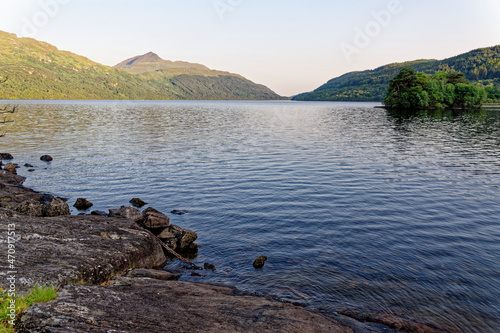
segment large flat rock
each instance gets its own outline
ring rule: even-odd
[[[263,298],[240,296],[233,296],[233,289],[209,285],[174,281],[165,281],[143,278],[126,278],[120,277],[114,284],[106,286],[86,285],[69,285],[62,290],[58,299],[46,304],[35,304],[24,313],[17,328],[19,332],[181,332],[318,332],[341,333],[353,332],[348,328],[339,326],[336,322],[319,314],[312,313],[294,305],[270,301]]]
[[[33,217],[25,216],[9,210],[0,208],[0,286],[8,286],[7,272],[15,271],[17,292],[24,293],[35,285],[52,285],[59,288],[72,283],[101,283],[106,281],[113,275],[120,274],[133,267],[140,268],[161,267],[166,262],[166,258],[160,245],[147,234],[129,227],[134,223],[129,220],[91,216]],[[15,260],[12,268],[7,261],[7,254],[8,230],[9,226],[15,226]]]

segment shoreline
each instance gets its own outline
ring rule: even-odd
[[[36,285],[56,287],[59,297],[48,303],[36,303],[17,317],[15,329],[20,332],[47,330],[54,332],[76,332],[117,330],[129,332],[140,330],[146,332],[167,331],[189,332],[198,331],[218,332],[222,331],[331,332],[347,333],[355,331],[333,319],[291,304],[272,301],[265,298],[235,295],[235,288],[222,287],[201,283],[178,282],[179,275],[156,269],[163,267],[167,259],[159,243],[145,232],[132,228],[136,223],[131,216],[70,215],[68,204],[61,198],[37,192],[22,185],[25,178],[0,169],[0,242],[6,244],[8,240],[8,226],[15,226],[15,259],[9,272],[7,265],[2,264],[1,285],[4,289],[10,284],[6,273],[14,272],[16,294],[25,295]],[[6,247],[2,246],[3,257],[7,258]]]
[[[350,308],[327,315],[307,310],[300,306],[263,297],[250,296],[239,293],[236,287],[219,286],[201,282],[179,282],[180,275],[162,270],[167,260],[166,253],[157,240],[145,231],[137,230],[137,226],[144,227],[144,217],[149,215],[150,229],[156,234],[167,231],[167,238],[162,240],[175,249],[184,241],[184,250],[193,248],[196,233],[170,224],[166,230],[153,223],[165,223],[166,215],[149,207],[142,212],[132,207],[112,208],[106,216],[95,214],[72,215],[65,199],[35,191],[22,185],[26,178],[14,174],[10,171],[0,169],[0,243],[6,243],[7,225],[15,224],[20,247],[16,247],[16,255],[22,263],[21,267],[16,266],[19,294],[26,294],[35,286],[55,286],[62,297],[46,304],[35,304],[18,318],[16,329],[21,332],[45,329],[52,331],[61,321],[75,323],[82,326],[68,326],[63,331],[82,331],[95,330],[111,316],[116,322],[104,331],[121,327],[120,321],[130,322],[130,318],[115,313],[110,304],[89,304],[91,299],[112,297],[117,290],[124,296],[133,292],[139,299],[127,303],[125,312],[142,313],[136,307],[146,301],[149,310],[143,313],[133,330],[144,330],[151,311],[164,314],[155,319],[156,325],[165,321],[165,308],[176,304],[180,307],[170,322],[164,329],[182,332],[207,331],[204,323],[210,323],[220,328],[214,332],[225,331],[328,332],[357,333],[394,333],[398,330],[421,332],[449,332],[443,329],[395,314],[383,313],[368,309]],[[62,304],[85,308],[87,314],[79,312],[69,315],[62,310]],[[177,319],[193,316],[204,319],[188,327]],[[1,287],[7,286],[5,273],[0,272]],[[214,302],[225,307],[223,311],[219,308],[211,308]],[[152,303],[150,298],[161,298]],[[150,290],[143,295],[141,289]],[[179,294],[187,297],[177,298]],[[102,312],[103,307],[110,310]],[[255,318],[249,323],[248,318]]]

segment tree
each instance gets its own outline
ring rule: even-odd
[[[478,108],[486,101],[489,96],[496,97],[495,90],[493,89],[486,90],[481,86],[470,84],[463,74],[458,72],[437,72],[432,76],[421,73],[417,73],[411,68],[405,67],[390,82],[384,104],[390,107],[408,109],[414,108],[419,109],[467,108]]]
[[[429,106],[429,95],[425,89],[427,85],[427,77],[422,73],[416,74],[413,68],[405,67],[390,81],[386,97],[384,101],[385,105],[397,108],[403,108],[407,109],[412,108],[424,108]]]

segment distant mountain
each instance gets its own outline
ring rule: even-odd
[[[492,86],[500,88],[500,45],[492,47],[477,49],[461,55],[442,60],[419,60],[401,63],[395,63],[387,65],[371,70],[348,73],[329,81],[312,92],[301,94],[293,97],[292,100],[313,101],[382,101],[385,96],[390,79],[397,75],[402,68],[407,66],[412,68],[416,71],[432,74],[438,71],[458,71],[464,73],[466,78],[473,83],[478,83],[488,86]]]
[[[262,99],[284,99],[263,85],[256,84],[237,74],[210,69],[204,65],[186,62],[164,60],[152,51],[143,55],[134,57],[126,60],[114,66],[149,82],[154,82],[167,83],[171,91],[184,99],[198,99],[243,100],[247,99],[251,100]]]
[[[192,63],[180,61],[174,61],[176,62],[161,59],[158,55],[152,52],[150,52],[141,56],[137,56],[126,60],[114,66],[116,68],[121,68],[132,74],[139,74],[147,72],[160,70],[165,69],[192,68],[207,71],[211,70],[204,65]]]
[[[0,84],[0,99],[139,99],[144,100],[179,99],[244,100],[283,99],[265,86],[254,83],[236,74],[211,70],[202,65],[164,60],[152,53],[128,59],[117,65],[119,68],[105,66],[73,53],[59,50],[50,44],[29,38],[18,38],[16,35],[0,31],[0,82],[7,78],[6,82]]]

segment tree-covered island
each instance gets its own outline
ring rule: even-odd
[[[445,72],[439,71],[432,75],[428,75],[423,73],[416,73],[415,70],[409,67],[404,67],[390,82],[386,97],[383,102],[386,107],[406,109],[472,109],[481,107],[488,97],[488,93],[484,87],[472,84],[465,78],[464,74],[457,72]]]

